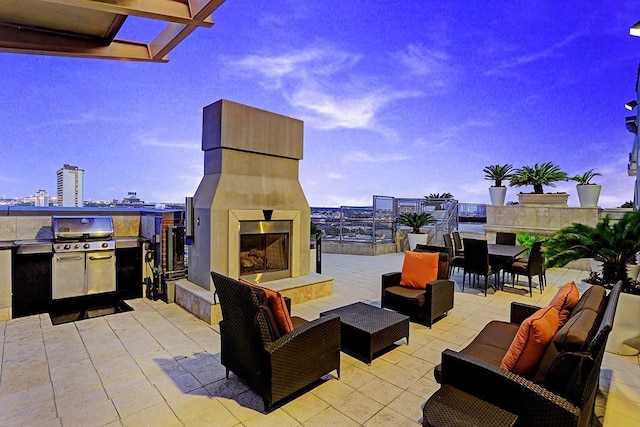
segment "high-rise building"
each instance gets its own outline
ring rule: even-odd
[[[49,195],[47,191],[45,190],[39,190],[36,192],[35,199],[35,206],[37,206],[44,207],[49,206]]]
[[[80,169],[76,166],[72,166],[68,164],[64,164],[63,167],[57,170],[57,202],[58,206],[75,207],[82,207],[84,198],[83,189],[83,180],[84,170]]]

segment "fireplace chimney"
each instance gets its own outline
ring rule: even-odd
[[[193,245],[189,247],[188,280],[208,290],[212,290],[210,270],[236,278],[240,276],[240,229],[242,223],[261,221],[286,223],[291,233],[287,241],[289,261],[287,273],[291,278],[310,274],[310,208],[298,179],[299,165],[303,152],[303,122],[298,120],[226,100],[220,100],[203,108],[203,125],[202,148],[204,152],[204,176],[193,198]],[[255,280],[272,280],[259,274]]]

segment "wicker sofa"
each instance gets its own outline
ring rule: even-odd
[[[298,317],[292,317],[294,330],[283,335],[278,331],[264,291],[260,287],[251,286],[217,273],[210,272],[219,297],[223,319],[219,322],[221,339],[221,363],[226,369],[227,379],[230,370],[249,385],[262,397],[266,411],[271,409],[273,404],[295,393],[317,381],[326,374],[336,370],[338,378],[340,374],[340,346],[341,328],[339,316],[325,316],[310,322]]]
[[[603,288],[595,286],[582,294],[566,323],[557,331],[533,374],[528,378],[500,368],[501,361],[524,319],[537,311],[538,307],[514,303],[511,307],[511,322],[492,321],[479,333],[469,345],[460,351],[446,350],[442,353],[442,361],[434,371],[435,379],[443,385],[449,385],[518,416],[517,426],[587,426],[591,425],[601,365],[608,336],[611,330],[622,283],[620,282],[607,294]]]
[[[449,263],[450,259],[445,247],[443,252],[439,252],[437,279],[427,284],[426,289],[418,289],[406,287],[401,284],[401,272],[383,273],[381,281],[381,306],[397,311],[409,316],[411,320],[427,324],[430,328],[434,322],[448,313],[454,307],[454,282],[449,280],[450,268]]]

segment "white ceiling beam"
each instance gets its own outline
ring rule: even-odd
[[[98,11],[139,17],[203,27],[210,28],[213,24],[209,15],[195,17],[190,6],[180,1],[172,0],[40,0],[44,2]]]
[[[27,29],[22,29],[10,26],[0,25],[0,52],[33,54],[74,57],[143,61],[162,62],[169,62],[167,57],[152,57],[148,45],[143,43],[115,40],[107,46],[88,40],[50,33],[44,33]]]
[[[191,25],[187,25],[171,23],[166,26],[156,38],[151,42],[150,46],[151,56],[154,58],[163,58],[192,32],[197,28]],[[226,0],[194,0],[190,2],[193,15],[196,20],[200,20],[212,14]]]

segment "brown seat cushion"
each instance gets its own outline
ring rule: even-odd
[[[490,363],[496,366],[500,366],[502,360],[517,333],[519,329],[519,324],[497,321],[490,321],[473,340],[470,344],[460,351],[461,353],[472,356]],[[437,382],[441,382],[441,366],[439,363],[434,370],[434,376]]]
[[[385,289],[385,299],[388,305],[393,306],[397,303],[404,307],[408,304],[412,305],[416,308],[420,308],[424,306],[426,302],[425,291],[424,289],[409,288],[402,286],[392,286]]]

